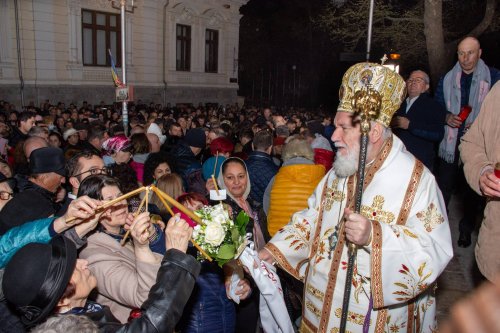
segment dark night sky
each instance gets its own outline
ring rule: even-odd
[[[251,0],[241,8],[242,17],[240,29],[240,52],[239,56],[240,72],[240,94],[251,100],[252,96],[256,103],[278,105],[301,105],[311,107],[322,105],[335,107],[337,103],[337,94],[342,75],[352,63],[339,61],[339,54],[344,51],[343,46],[333,42],[325,31],[320,30],[309,19],[317,16],[323,9],[328,0]],[[483,50],[483,58],[488,65],[500,68],[500,32],[495,33],[487,33],[480,37]],[[468,29],[476,23],[469,10],[460,17],[444,17],[444,22],[457,34],[463,33],[459,29]],[[481,12],[481,0],[455,0],[451,2],[444,2],[444,6],[454,5],[457,11],[470,5],[471,1],[477,1],[479,6],[472,7]],[[375,44],[372,48],[372,61],[376,61],[388,50],[380,49]],[[411,64],[415,67],[428,68],[427,60],[423,59],[421,64]],[[412,68],[402,68],[403,75]],[[459,21],[460,25],[456,27],[455,21]],[[444,8],[443,13],[450,12]],[[405,0],[406,4],[413,2]],[[360,51],[365,51],[364,45]]]

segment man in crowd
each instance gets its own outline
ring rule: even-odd
[[[165,141],[162,145],[161,150],[168,152],[170,152],[172,148],[176,145],[183,135],[182,129],[179,123],[175,122],[171,122],[168,126],[168,134]]]
[[[341,89],[341,100],[334,122],[336,129],[331,138],[338,150],[333,168],[318,185],[308,201],[308,208],[293,215],[290,223],[278,232],[259,254],[262,259],[276,263],[296,278],[304,280],[304,305],[301,332],[332,332],[339,328],[346,278],[346,263],[348,259],[348,242],[358,247],[349,302],[349,309],[346,327],[348,332],[382,332],[387,328],[411,332],[416,328],[428,332],[436,329],[435,314],[436,307],[433,284],[453,255],[450,232],[444,204],[438,187],[430,171],[404,149],[404,145],[388,128],[392,116],[399,107],[403,97],[404,81],[397,73],[377,64],[361,63],[350,68],[344,76]],[[368,134],[367,167],[360,213],[355,213],[355,187],[361,136],[360,124],[351,104],[356,93],[374,89],[384,103]]]
[[[278,170],[278,166],[275,165],[272,159],[271,155],[273,144],[273,136],[271,132],[266,130],[263,130],[256,133],[252,142],[253,151],[249,154],[248,158],[245,162],[247,166],[247,170],[249,174],[251,184],[250,197],[262,206],[264,193],[270,181],[276,174]]]
[[[395,134],[399,137],[409,151],[427,167],[433,172],[435,156],[435,145],[443,139],[444,127],[445,111],[442,106],[429,96],[428,91],[430,86],[429,76],[424,71],[416,70],[411,73],[406,83],[408,96],[403,102],[400,108],[396,113],[391,124]]]
[[[206,146],[206,135],[203,129],[199,128],[194,128],[187,132],[186,136],[172,149],[171,153],[176,162],[175,165],[175,172],[179,174],[183,179],[184,184],[186,191],[192,192],[205,193],[205,182],[202,176],[202,166],[197,157]]]
[[[33,112],[25,111],[20,114],[18,118],[18,126],[13,127],[13,130],[9,139],[9,146],[14,147],[21,141],[27,140],[29,131],[35,124],[35,113]]]
[[[37,219],[48,217],[55,214],[58,210],[59,206],[55,201],[55,194],[65,180],[66,173],[63,153],[61,149],[50,147],[45,147],[34,150],[30,155],[29,164],[30,174],[27,182],[24,187],[19,188],[20,192],[9,202],[5,206],[0,213],[0,234],[4,233],[11,228]]]
[[[88,133],[86,141],[82,142],[80,146],[82,150],[89,150],[99,155],[101,154],[103,142],[109,138],[108,132],[105,126],[101,124],[91,124]]]
[[[94,152],[90,151],[80,151],[71,157],[66,163],[67,178],[71,186],[71,190],[68,194],[61,208],[56,215],[62,216],[66,211],[71,201],[77,198],[79,187],[82,181],[91,175],[106,174],[107,172],[102,158]]]
[[[471,243],[471,233],[474,229],[476,218],[477,207],[481,205],[482,200],[465,182],[459,168],[458,144],[462,136],[478,116],[483,100],[490,89],[500,78],[500,73],[497,69],[487,66],[481,58],[480,43],[475,37],[466,37],[458,45],[458,61],[452,69],[440,80],[436,92],[436,99],[447,111],[444,137],[439,146],[438,154],[440,158],[436,176],[446,204],[447,206],[456,184],[463,185],[465,189],[464,194],[464,215],[459,224],[460,234],[458,241],[459,247],[468,247]],[[458,116],[461,110],[467,106],[473,109],[464,121]]]
[[[465,177],[474,191],[488,199],[486,205],[475,251],[475,256],[479,270],[489,281],[493,282],[500,272],[500,257],[498,253],[498,243],[500,239],[500,177],[494,173],[495,164],[499,170],[500,154],[499,146],[500,142],[500,83],[496,83],[487,96],[482,104],[481,111],[469,130],[462,138],[460,146],[460,151],[464,166]]]

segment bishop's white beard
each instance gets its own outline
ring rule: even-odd
[[[336,143],[335,145],[337,148],[342,147],[347,150],[347,155],[337,154],[333,166],[334,170],[337,176],[342,178],[344,177],[348,177],[356,173],[358,169],[359,154],[360,148],[360,144],[358,141],[354,147],[348,148],[344,145],[338,144]]]

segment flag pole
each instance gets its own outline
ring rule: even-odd
[[[125,87],[127,82],[126,79],[126,35],[125,19],[126,11],[126,4],[127,0],[120,0],[121,36],[121,49],[122,71],[122,82]],[[127,101],[122,101],[122,117],[124,130],[127,137],[128,135],[128,114]]]

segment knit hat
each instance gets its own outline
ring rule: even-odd
[[[206,144],[206,136],[205,131],[201,128],[195,128],[190,130],[185,134],[184,140],[189,146],[194,147],[201,148],[205,148]]]
[[[234,148],[234,144],[228,139],[224,137],[220,137],[215,139],[210,143],[210,148],[211,154],[215,156],[217,152],[222,153],[232,153],[232,152]]]
[[[159,126],[155,123],[151,123],[147,131],[147,134],[155,134],[159,139],[161,144],[163,145],[166,140],[166,137],[162,132]]]
[[[73,135],[78,133],[78,131],[77,130],[73,128],[70,128],[65,131],[64,130],[63,138],[66,142],[68,138]]]
[[[42,321],[53,312],[53,310],[62,296],[69,282],[75,268],[77,257],[76,245],[63,236],[57,236],[48,244],[30,243],[19,250],[12,258],[5,268],[2,284],[4,295],[8,302],[14,305],[20,314],[20,318],[24,325],[31,327]]]
[[[38,174],[54,172],[62,176],[66,175],[65,163],[63,151],[61,149],[53,147],[42,147],[31,152],[29,159],[29,169],[31,174]]]

